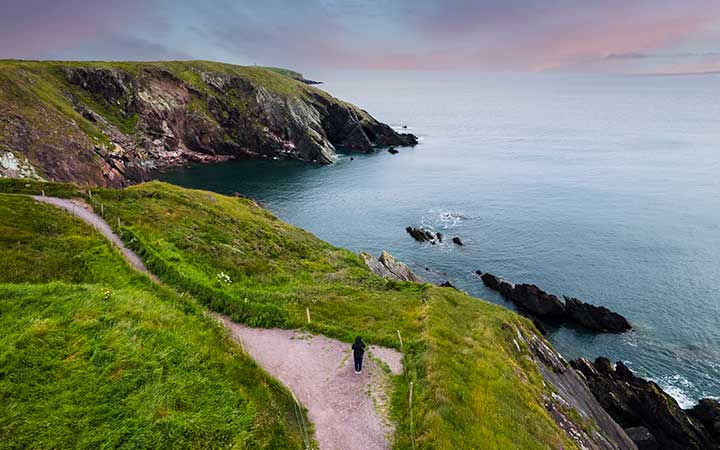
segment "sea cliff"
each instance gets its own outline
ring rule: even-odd
[[[412,146],[418,142],[414,135],[397,132],[365,111],[311,86],[297,73],[273,68],[247,67],[202,61],[141,63],[0,61],[0,177],[22,177],[112,187],[118,187],[146,180],[153,169],[184,164],[189,161],[218,162],[236,158],[287,158],[322,164],[333,163],[338,145],[350,151],[371,152],[375,146]]]

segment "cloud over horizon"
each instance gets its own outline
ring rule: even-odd
[[[7,0],[0,18],[0,58],[39,59],[213,59],[242,64],[280,65],[306,69],[318,68],[521,71],[655,72],[674,67],[714,67],[720,47],[720,3],[715,0],[637,0],[630,2],[623,0],[445,0],[309,0],[301,2],[282,0],[208,0],[201,2],[186,0],[127,0],[121,3],[107,0]]]

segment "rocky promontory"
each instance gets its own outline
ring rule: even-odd
[[[617,362],[614,367],[607,358],[597,358],[594,363],[584,359],[572,360],[571,365],[584,376],[586,383],[599,402],[615,421],[625,429],[627,433],[635,442],[640,450],[720,450],[720,404],[715,400],[701,400],[697,406],[687,411],[682,409],[674,399],[653,382],[637,377],[623,362]]]
[[[0,176],[19,176],[100,186],[120,186],[143,181],[153,169],[184,164],[190,161],[218,162],[236,158],[294,159],[319,164],[331,164],[335,159],[337,145],[358,152],[372,152],[375,146],[412,146],[418,143],[414,135],[397,132],[358,107],[337,99],[297,78],[295,72],[272,68],[246,67],[200,61],[143,63],[47,62],[1,61],[0,71]]]
[[[629,322],[621,315],[602,306],[597,306],[583,302],[575,298],[564,297],[564,302],[554,295],[548,293],[533,284],[520,284],[514,285],[501,279],[494,275],[477,271],[484,284],[491,289],[498,291],[503,297],[517,305],[521,309],[527,311],[533,315],[543,319],[571,321],[591,330],[601,332],[623,332],[631,329]]]

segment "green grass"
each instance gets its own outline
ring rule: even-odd
[[[572,449],[577,447],[556,425],[543,406],[543,397],[550,394],[525,347],[519,353],[513,342],[515,326],[528,334],[536,331],[527,320],[503,308],[470,297],[458,291],[429,285],[386,281],[372,274],[356,254],[331,246],[304,231],[283,222],[252,201],[153,182],[121,190],[94,190],[92,198],[85,197],[98,211],[102,203],[106,219],[143,258],[147,266],[167,284],[191,296],[206,307],[232,316],[234,320],[257,326],[273,326],[306,329],[349,342],[359,333],[369,343],[394,347],[404,352],[405,374],[394,380],[390,413],[397,427],[395,449]],[[35,193],[43,184],[0,181],[0,191]],[[409,382],[414,383],[414,405],[410,414],[408,396]],[[51,189],[72,196],[73,188],[55,186]],[[218,279],[220,272],[229,275],[231,284]],[[311,310],[312,324],[306,324],[305,309]],[[401,348],[397,331],[401,332],[404,344]]]
[[[284,68],[276,67],[265,66],[264,69],[270,70],[299,81],[303,80],[304,78],[303,74],[289,69]]]
[[[281,221],[252,201],[153,182],[121,190],[99,190],[93,194],[93,205],[103,204],[108,221],[121,233],[128,244],[141,254],[149,267],[167,283],[188,292],[211,309],[229,314],[236,320],[254,325],[304,328],[349,342],[357,334],[363,335],[368,342],[397,348],[405,351],[406,376],[396,379],[391,412],[398,426],[395,448],[431,449],[481,448],[486,449],[516,449],[575,448],[543,408],[542,397],[548,392],[526,350],[518,354],[512,342],[512,325],[531,331],[532,325],[512,312],[446,288],[382,280],[371,273],[357,255],[325,243],[306,232]],[[412,431],[408,411],[408,382],[415,383]],[[231,284],[218,280],[221,271],[231,277]],[[306,324],[305,309],[311,310],[312,324]],[[398,342],[398,329],[405,340],[403,349]]]
[[[155,285],[128,267],[114,248],[91,228],[61,210],[36,202],[25,196],[0,194],[0,409],[0,449],[188,448],[301,449],[303,444],[290,395],[232,343],[223,328],[210,319],[192,298]]]

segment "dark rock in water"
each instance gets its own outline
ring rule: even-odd
[[[496,276],[489,273],[483,273],[479,270],[475,272],[481,277],[484,284],[491,289],[499,291],[503,297],[513,302],[519,307],[532,313],[543,319],[553,319],[572,320],[589,329],[602,332],[623,332],[632,328],[623,316],[604,307],[600,307],[585,303],[575,298],[565,297],[565,304],[554,295],[549,294],[532,284],[525,284],[513,285],[501,280]]]
[[[636,427],[628,428],[624,430],[630,438],[637,446],[639,450],[661,450],[655,438],[649,431],[647,428],[640,426]]]
[[[485,285],[491,289],[495,290],[499,290],[500,284],[501,282],[499,278],[489,273],[484,273],[483,275],[480,271],[476,272],[481,276],[481,279]]]
[[[444,237],[442,233],[438,232],[436,235],[438,242],[442,243]]]
[[[402,125],[404,126],[401,128],[406,129],[408,128],[407,125]]]
[[[566,318],[566,313],[564,304],[554,295],[549,294],[532,284],[519,284],[513,289],[511,300],[518,306],[537,315],[541,318],[557,319]]]
[[[477,276],[482,277],[483,273],[481,270],[476,270],[475,273]]]
[[[396,148],[392,147],[388,149],[388,152],[391,154],[398,154],[399,152]]]
[[[635,376],[622,362],[618,362],[614,369],[607,358],[598,358],[594,364],[584,359],[572,361],[571,365],[584,375],[588,386],[601,405],[620,426],[627,429],[643,427],[656,439],[659,450],[720,450],[720,444],[701,421],[682,409],[673,398],[664,392],[658,385]]]
[[[459,246],[463,246],[464,245],[460,238],[456,236],[457,237],[453,237],[452,240],[453,243]]]
[[[700,421],[710,433],[714,436],[715,440],[720,442],[720,403],[718,400],[710,399],[701,399],[697,405],[688,411],[690,415]]]
[[[546,335],[547,333],[547,331],[543,324],[536,318],[534,316],[532,319],[532,322],[537,329],[542,335]]]
[[[412,236],[416,241],[421,242],[429,242],[434,240],[436,236],[431,232],[421,228],[417,228],[409,226],[406,228],[406,232]]]
[[[513,302],[512,298],[514,290],[514,286],[513,285],[509,283],[504,281],[500,281],[498,288],[499,293],[505,298]]]
[[[569,317],[587,328],[598,331],[605,332],[624,332],[630,330],[631,326],[627,320],[621,315],[601,306],[596,306],[585,303],[575,298],[568,297],[564,297],[566,310]]]
[[[350,160],[353,161],[354,159],[354,157],[350,157]]]
[[[416,275],[407,265],[397,260],[387,252],[383,251],[377,261],[372,255],[363,252],[360,255],[371,270],[376,274],[384,278],[397,281],[402,281],[423,282],[424,280]]]

